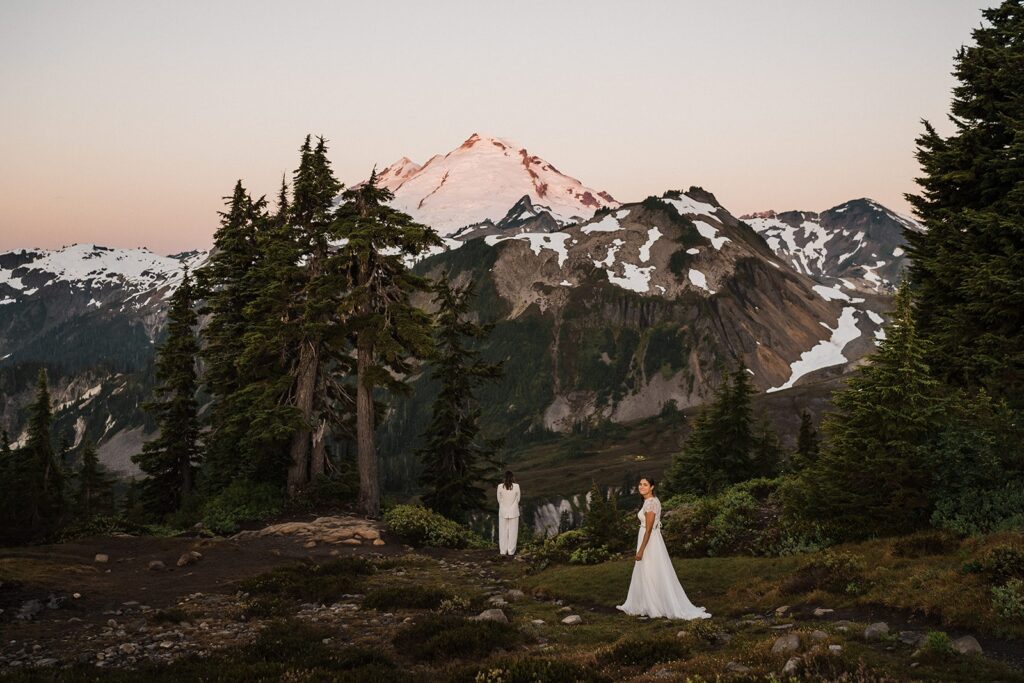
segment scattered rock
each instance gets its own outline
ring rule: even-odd
[[[471,617],[472,620],[487,621],[495,621],[503,623],[508,623],[507,615],[500,609],[489,609],[482,612],[475,617]]]
[[[316,547],[317,546],[317,542],[313,540],[310,540],[305,543],[303,547],[307,549],[311,549]]]
[[[869,625],[864,632],[864,638],[869,641],[881,639],[881,638],[889,633],[889,627],[887,623],[883,622],[877,622]]]
[[[840,654],[843,649],[841,645],[836,644],[832,644],[828,646],[829,652],[836,654]]]
[[[778,618],[784,616],[790,611],[791,607],[788,605],[784,605],[777,608],[776,607],[775,614]]]
[[[99,563],[107,563],[109,560],[109,555],[102,553],[97,553],[94,558],[94,562]]]
[[[43,603],[40,600],[34,599],[23,603],[15,617],[17,620],[31,620],[44,609]]]
[[[582,618],[578,615],[571,615],[562,619],[560,623],[567,625],[578,625],[582,623]]]
[[[516,589],[512,589],[505,593],[505,599],[510,602],[517,602],[526,598],[524,591]]]
[[[675,678],[676,676],[675,672],[666,667],[663,666],[658,668],[650,674],[654,679],[662,679]]]
[[[898,637],[901,642],[912,647],[919,647],[927,639],[924,633],[913,631],[900,631]]]
[[[731,661],[726,664],[725,669],[727,672],[744,674],[753,671],[750,667],[746,666],[734,661]]]
[[[817,642],[823,641],[828,638],[828,634],[826,632],[819,630],[815,630],[810,633],[811,639]]]
[[[354,538],[349,538],[344,540],[340,541],[341,544],[354,546],[357,545],[362,545],[362,541],[358,539]]]
[[[202,555],[196,551],[189,551],[182,554],[178,559],[176,565],[180,567],[188,566],[202,559]]]
[[[374,540],[373,541],[373,545],[376,546],[382,546],[386,545],[385,541],[379,538]]]
[[[969,635],[967,635],[956,639],[952,641],[952,646],[955,651],[961,654],[983,654],[982,648],[976,638]]]
[[[790,633],[777,638],[771,649],[773,654],[787,654],[798,651],[800,645],[800,641],[798,635],[794,633]]]
[[[44,658],[35,662],[35,665],[39,667],[44,667],[46,668],[55,666],[59,664],[60,660],[53,658]]]
[[[802,659],[798,657],[791,657],[786,663],[782,671],[783,674],[792,675],[796,674],[799,669]]]
[[[535,619],[530,622],[535,626],[541,626],[545,625],[545,621],[541,619]]]
[[[834,612],[834,610],[829,608],[819,608],[814,608],[813,615],[816,617],[821,617]]]
[[[162,571],[165,569],[165,565],[162,561],[158,560],[153,560],[148,563],[148,569],[151,571]]]
[[[785,630],[790,629],[794,627],[794,623],[788,623],[786,624],[774,625],[769,627],[770,629],[775,630]]]

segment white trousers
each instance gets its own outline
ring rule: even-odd
[[[515,553],[518,535],[519,521],[519,517],[503,518],[499,518],[499,528],[498,532],[499,540],[499,550],[502,555],[506,554],[511,555]]]

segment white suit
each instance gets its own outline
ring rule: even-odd
[[[519,505],[520,497],[520,488],[518,483],[513,483],[511,489],[506,489],[503,482],[497,486],[497,498],[499,505],[499,528],[498,532],[500,553],[511,555],[515,553],[518,534],[518,529],[520,513]]]

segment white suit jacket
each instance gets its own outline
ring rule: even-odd
[[[520,488],[518,483],[513,483],[511,490],[505,488],[503,481],[497,488],[497,498],[499,505],[499,518],[514,518],[520,516],[519,502],[520,500]]]

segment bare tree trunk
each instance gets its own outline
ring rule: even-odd
[[[326,472],[326,442],[327,420],[321,419],[317,427],[312,436],[312,444],[313,448],[312,452],[310,474],[310,480],[319,475],[324,475]]]
[[[287,489],[290,496],[296,495],[309,482],[309,460],[310,432],[309,425],[312,419],[319,354],[315,344],[307,340],[301,347],[297,375],[296,406],[300,412],[303,425],[293,434],[290,452],[291,457],[287,478]]]
[[[365,516],[372,518],[379,517],[380,508],[377,463],[374,438],[373,388],[369,385],[367,375],[372,359],[372,346],[359,340],[357,355],[357,395],[356,399],[357,417],[357,459],[360,481],[358,506]],[[359,337],[363,337],[368,333],[362,332]]]

